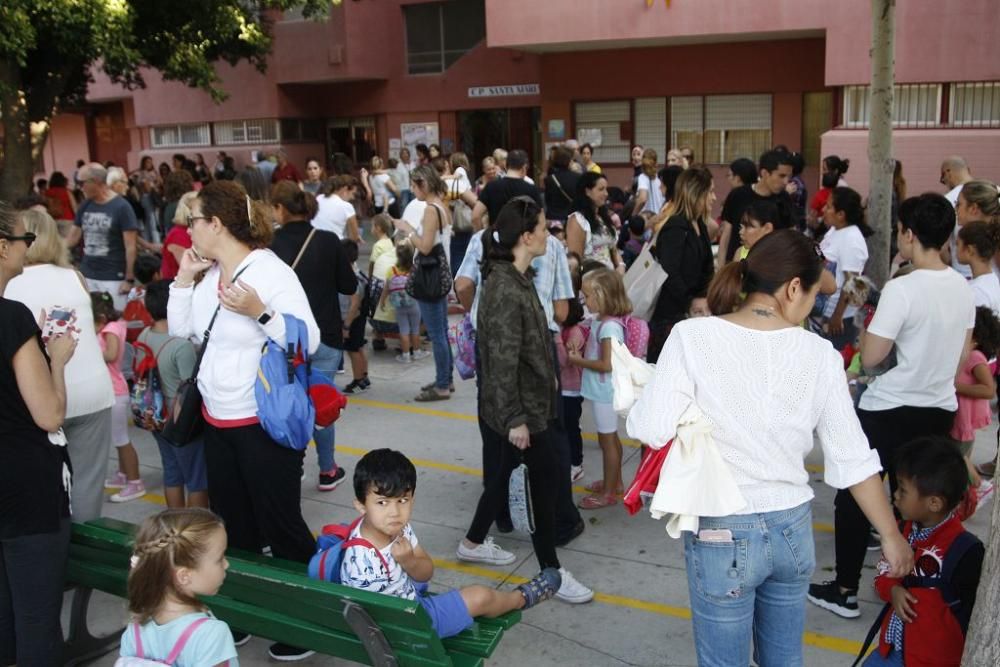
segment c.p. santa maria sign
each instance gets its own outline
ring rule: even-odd
[[[472,98],[493,97],[523,96],[540,95],[540,85],[536,83],[530,83],[528,84],[502,85],[470,87],[468,90],[468,97]]]

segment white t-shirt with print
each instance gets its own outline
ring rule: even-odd
[[[1000,281],[994,271],[969,280],[969,284],[972,289],[974,297],[974,303],[976,307],[983,306],[990,308],[997,317],[1000,318]]]
[[[356,212],[352,204],[344,200],[335,193],[328,196],[322,196],[318,198],[318,211],[311,224],[317,229],[334,232],[340,239],[344,239],[347,221],[351,217],[355,216]]]
[[[391,554],[392,543],[380,550],[385,564],[374,548],[359,545],[351,546],[344,550],[341,572],[341,581],[344,585],[363,590],[391,595],[401,598],[412,600],[416,599],[416,590],[410,578]],[[408,539],[414,549],[419,543],[411,526],[407,523],[398,539]],[[351,532],[348,539],[361,537],[362,520]]]
[[[867,245],[863,235],[858,227],[854,225],[849,225],[841,229],[831,228],[824,237],[820,245],[821,250],[834,271],[837,289],[835,293],[827,300],[823,315],[827,318],[832,317],[840,298],[845,278],[845,272],[860,274],[864,271],[865,265],[869,255]],[[848,305],[844,311],[843,316],[845,320],[853,316],[857,310],[856,306]]]
[[[868,329],[874,335],[895,341],[898,365],[873,381],[861,397],[859,408],[871,411],[887,410],[903,406],[940,408],[952,411],[958,409],[954,383],[967,331],[974,327],[975,313],[973,293],[965,279],[951,269],[940,270],[919,269],[907,275],[890,280],[882,291],[878,307]]]

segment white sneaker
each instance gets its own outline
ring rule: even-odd
[[[594,596],[594,592],[579,582],[575,578],[569,571],[564,568],[559,569],[562,582],[560,587],[555,597],[570,604],[583,604],[591,601]]]
[[[575,483],[576,482],[582,480],[585,476],[585,472],[581,464],[580,466],[571,466],[571,482]]]
[[[486,537],[483,543],[472,549],[466,547],[464,541],[460,541],[456,554],[459,560],[470,562],[475,562],[493,565],[508,565],[514,563],[516,559],[515,555],[503,549],[495,544],[492,537]]]
[[[989,480],[982,480],[977,489],[978,496],[977,507],[977,511],[983,507],[993,495],[994,491],[994,486]]]
[[[408,354],[403,354],[401,353],[396,355],[395,360],[400,363],[404,364],[408,364],[412,363],[412,357]]]
[[[423,350],[415,350],[411,353],[414,361],[421,360],[430,356],[430,352]]]

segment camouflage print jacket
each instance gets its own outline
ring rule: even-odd
[[[526,274],[520,273],[510,261],[494,261],[483,284],[477,319],[477,342],[481,359],[480,412],[486,424],[497,433],[506,435],[510,429],[526,424],[531,433],[543,432],[554,417],[557,388],[552,351],[552,340],[547,321],[532,281],[531,270]]]

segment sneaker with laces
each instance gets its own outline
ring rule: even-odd
[[[836,581],[826,581],[820,584],[810,584],[807,596],[809,601],[818,606],[844,618],[858,618],[860,614],[856,590],[843,593]]]
[[[142,480],[136,480],[132,481],[128,481],[126,485],[117,493],[110,497],[110,501],[116,503],[122,503],[137,499],[145,495],[146,491]]]
[[[315,651],[296,647],[279,642],[272,644],[268,652],[270,657],[275,660],[283,662],[290,662],[303,660],[308,658],[315,654]]]
[[[544,569],[536,576],[524,584],[517,587],[524,597],[525,603],[523,609],[527,609],[551,598],[557,593],[561,585],[561,575],[558,569],[549,567]]]
[[[503,549],[495,544],[492,537],[486,537],[483,543],[471,549],[465,546],[464,541],[460,541],[456,554],[459,560],[470,562],[475,562],[493,565],[508,565],[514,563],[516,559],[515,555]]]
[[[107,489],[119,489],[123,488],[127,485],[128,481],[125,474],[119,471],[107,478],[103,486]]]
[[[594,592],[579,582],[569,571],[564,568],[560,568],[559,573],[561,577],[561,584],[556,594],[557,599],[572,604],[583,604],[591,601],[594,596]]]
[[[327,492],[335,490],[346,477],[346,473],[344,469],[338,466],[332,471],[319,473],[319,481],[317,487],[319,491]]]
[[[585,472],[582,465],[578,466],[573,465],[575,466],[571,466],[571,482],[575,483],[581,480],[585,477]]]
[[[430,356],[430,353],[425,350],[420,349],[411,351],[411,355],[414,361],[418,361],[426,358]]]
[[[994,484],[987,480],[982,480],[977,489],[978,498],[977,503],[977,511],[983,507],[993,495],[994,491]]]
[[[406,354],[401,353],[396,355],[395,360],[400,363],[404,364],[408,364],[412,363],[413,359],[412,355]]]
[[[344,388],[343,393],[348,394],[363,393],[366,388],[363,384],[363,380],[353,380]]]

